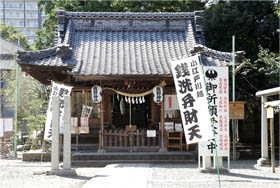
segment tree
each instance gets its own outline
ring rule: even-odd
[[[4,23],[3,23],[1,24],[0,25],[0,35],[2,38],[15,43],[19,43],[22,47],[28,50],[32,49],[28,42],[25,36],[20,32],[16,30],[15,29],[13,26],[9,26]]]
[[[258,1],[246,1],[242,2],[220,2],[212,6],[205,11],[204,20],[204,29],[207,46],[222,51],[231,51],[232,45],[232,36],[235,35],[236,37],[237,50],[241,50],[245,51],[248,58],[252,61],[257,60],[258,46],[261,45],[265,48],[269,48],[270,50],[275,52],[279,50],[279,45],[278,41],[279,37],[276,31],[278,27],[278,19],[275,13],[275,4],[271,1],[262,2]]]
[[[280,54],[278,53],[270,52],[270,50],[268,49],[263,49],[260,45],[259,48],[258,59],[254,63],[259,65],[258,70],[258,71],[266,76],[269,80],[270,85],[273,87],[277,87],[279,86],[280,70]]]
[[[19,88],[18,113],[18,126],[21,130],[23,122],[26,122],[28,129],[30,135],[34,131],[42,131],[44,126],[47,106],[48,97],[47,86],[43,85],[34,79],[30,76],[26,77],[22,76],[19,76],[18,84]],[[15,89],[16,85],[15,74],[15,69],[10,71],[4,71],[2,78],[5,84],[4,89],[0,93],[0,94],[4,96],[4,100],[8,109],[13,110],[15,109],[15,94],[16,96]],[[20,70],[19,75],[23,74]]]
[[[44,26],[43,30],[37,32],[38,36],[36,43],[36,49],[44,49],[50,47],[54,45],[55,30],[55,26],[57,23],[55,10],[59,9],[67,11],[80,12],[180,12],[187,11],[200,10],[204,8],[205,3],[197,2],[192,2],[184,0],[162,1],[129,1],[131,0],[119,1],[115,0],[111,1],[96,1],[66,0],[62,1],[58,0],[51,1],[41,0],[39,4],[40,9],[44,11],[48,16],[43,25]]]

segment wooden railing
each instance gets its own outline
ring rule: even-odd
[[[158,134],[157,132],[156,137],[147,137],[147,129],[141,129],[134,131],[126,131],[122,129],[118,129],[116,130],[104,130],[104,132],[100,131],[99,132],[99,138],[101,139],[103,133],[103,149],[106,151],[131,151],[129,152],[136,151],[157,151],[159,148],[159,141]]]

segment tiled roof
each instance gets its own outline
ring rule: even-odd
[[[92,13],[70,12],[58,11],[57,15],[58,19],[57,36],[56,40],[58,46],[49,49],[34,52],[20,53],[18,61],[24,64],[28,64],[42,66],[55,66],[59,67],[63,66],[74,67],[69,74],[78,75],[171,75],[171,70],[170,61],[180,59],[189,56],[198,48],[204,51],[203,63],[207,65],[226,66],[231,65],[230,54],[221,52],[205,47],[205,42],[201,24],[202,12],[186,13]]]
[[[14,55],[12,54],[0,54],[0,60],[10,60],[14,59]]]
[[[191,22],[186,22],[187,28],[185,31],[107,31],[74,31],[72,41],[74,59],[78,62],[72,71],[72,73],[80,75],[142,75],[171,74],[170,61],[183,58],[190,55],[189,51],[193,48],[194,42]]]
[[[6,69],[6,70],[10,69],[14,69],[16,64],[16,63],[14,59],[14,55],[12,54],[0,54],[0,70]]]
[[[74,61],[65,61],[71,58],[72,54],[72,50],[68,46],[62,45],[61,46],[57,46],[49,49],[36,51],[20,52],[17,53],[17,58],[19,63],[21,64],[25,64],[41,66],[54,66],[71,67],[75,65],[76,64],[72,62]]]
[[[200,53],[204,56],[203,61],[204,64],[210,66],[228,66],[232,65],[232,53],[228,52],[224,52],[216,50],[214,50],[203,45],[197,44],[199,45],[195,45],[194,48],[193,53],[196,52]],[[236,63],[237,65],[241,63],[244,58],[244,52],[236,52]]]
[[[65,18],[76,19],[120,19],[143,19],[145,20],[150,19],[154,20],[171,19],[169,20],[176,19],[174,20],[181,19],[187,19],[191,17],[193,17],[194,13],[192,12],[166,12],[156,13],[138,12],[140,13],[132,12],[66,12],[62,10],[57,11],[58,15],[64,16]]]

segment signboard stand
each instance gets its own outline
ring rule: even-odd
[[[232,138],[233,142],[232,153],[232,159],[235,160],[236,160],[236,140],[239,140],[238,133],[238,120],[243,120],[245,118],[244,107],[245,102],[238,101],[236,102],[229,102],[229,106],[230,110],[229,111],[230,118],[232,121]]]

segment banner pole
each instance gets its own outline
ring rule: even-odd
[[[232,101],[235,102],[235,35],[233,35],[232,38],[232,63],[233,61],[232,70]],[[238,120],[232,120],[232,131],[233,147],[233,158],[231,159],[236,160],[236,140],[235,135],[236,129],[235,125],[236,127],[236,121]]]
[[[214,138],[215,150],[215,156],[216,154],[215,158],[217,166],[218,180],[219,184],[219,188],[221,188],[220,172],[219,165],[218,154],[217,149],[217,147],[215,135],[214,125],[212,128]],[[206,92],[207,100],[208,104],[208,108],[210,106],[208,96],[208,92],[206,80],[204,74],[204,70],[202,62],[201,55],[199,57],[201,69],[202,69],[204,84],[205,84],[205,88],[204,88]],[[210,118],[211,123],[212,125],[212,121]]]
[[[16,89],[15,94],[16,92],[15,101],[15,112],[14,116],[15,118],[14,133],[14,158],[17,158],[17,129],[18,117],[18,113],[17,115],[18,111],[18,81],[19,83],[18,78],[18,70],[19,72],[18,64],[16,64]]]

